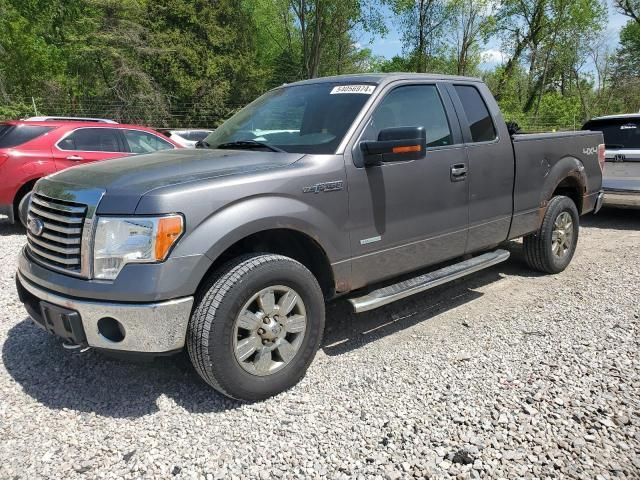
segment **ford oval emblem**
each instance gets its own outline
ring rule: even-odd
[[[28,221],[28,228],[31,233],[35,236],[40,236],[42,233],[44,229],[44,224],[41,219],[33,218],[29,218]]]

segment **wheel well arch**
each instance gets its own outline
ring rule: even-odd
[[[583,196],[585,188],[582,182],[574,175],[568,175],[558,183],[552,194],[551,199],[555,196],[562,195],[571,199],[574,203],[579,213],[582,213],[583,203]]]
[[[13,203],[14,207],[14,211],[17,211],[17,208],[20,201],[25,194],[32,190],[36,182],[41,178],[39,177],[30,180],[26,182],[19,188],[14,196]]]
[[[301,263],[316,277],[325,297],[330,298],[335,295],[335,287],[333,271],[327,255],[318,242],[308,235],[299,231],[285,228],[280,228],[260,231],[247,236],[237,241],[230,246],[215,259],[200,283],[202,286],[210,275],[226,263],[240,256],[253,253],[264,253],[277,254],[289,257]]]
[[[550,169],[547,174],[543,185],[540,206],[545,209],[549,201],[555,196],[561,195],[566,196],[572,200],[578,210],[579,214],[582,214],[583,202],[583,198],[587,190],[587,179],[584,164],[578,159],[574,157],[568,156],[557,161]]]

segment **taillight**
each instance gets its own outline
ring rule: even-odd
[[[604,171],[606,156],[606,149],[605,144],[599,144],[598,147],[598,159],[600,167],[602,172]]]

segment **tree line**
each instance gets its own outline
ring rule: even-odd
[[[273,86],[306,78],[347,73],[405,71],[480,76],[488,83],[507,118],[518,122],[525,128],[570,128],[595,115],[640,110],[640,0],[615,0],[612,8],[629,18],[615,47],[605,36],[611,12],[605,0],[0,0],[0,118],[15,118],[40,113],[103,116],[123,121],[162,126],[214,126]],[[392,25],[401,35],[402,53],[390,59],[375,56],[363,39],[386,37]],[[504,57],[488,69],[481,53],[489,44]]]

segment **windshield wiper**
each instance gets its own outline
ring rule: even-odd
[[[223,143],[217,146],[218,149],[247,149],[264,148],[269,150],[273,152],[285,152],[281,149],[263,142],[252,140],[240,140],[236,141]]]
[[[624,145],[620,144],[612,144],[606,143],[605,146],[605,148],[625,148]]]

